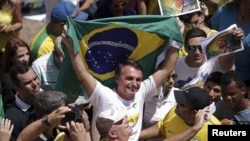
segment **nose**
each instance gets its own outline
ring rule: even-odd
[[[24,64],[28,64],[29,62],[29,55],[25,55],[23,58],[23,62]]]

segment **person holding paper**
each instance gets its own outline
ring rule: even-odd
[[[186,34],[184,44],[185,50],[187,51],[188,55],[184,57],[178,59],[177,64],[176,62],[175,70],[178,76],[176,80],[176,87],[183,89],[192,86],[196,86],[203,87],[208,75],[213,72],[215,71],[224,72],[231,69],[234,63],[235,55],[235,53],[230,54],[218,57],[218,56],[212,58],[208,60],[205,59],[205,51],[201,48],[201,44],[202,40],[206,38],[206,34],[203,30],[196,28],[194,28],[189,30]],[[244,33],[242,29],[240,28],[236,28],[238,29],[235,29],[233,34],[236,39],[240,40],[244,38]]]
[[[236,24],[237,26],[242,28],[246,36],[247,37],[243,40],[244,50],[244,51],[239,52],[236,54],[235,61],[235,70],[238,71],[243,77],[246,85],[250,90],[250,72],[249,74],[250,68],[250,62],[249,64],[250,57],[249,53],[250,53],[250,7],[250,1],[248,0],[232,0],[232,2],[225,4],[218,8],[216,12],[211,18],[212,27],[217,30],[220,31],[225,29],[231,25]]]

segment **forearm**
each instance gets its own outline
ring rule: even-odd
[[[20,134],[18,137],[17,141],[33,141],[42,133],[49,127],[43,123],[41,119],[40,119],[36,121],[27,126]]]
[[[166,57],[163,64],[162,65],[160,69],[153,74],[153,77],[155,81],[157,87],[160,87],[165,80],[166,80],[170,73],[174,70],[176,62],[178,58],[178,55],[179,49],[174,47],[170,47],[167,51]]]
[[[97,84],[97,82],[95,78],[89,73],[88,72],[82,58],[81,57],[79,53],[75,53],[73,49],[73,43],[68,43],[67,46],[70,57],[71,62],[76,75],[78,80],[80,81],[85,89],[86,93],[90,96],[93,92]]]
[[[138,14],[145,15],[147,14],[147,8],[145,0],[138,0]]]
[[[86,12],[91,6],[95,1],[96,0],[86,0],[79,9],[82,11]]]
[[[142,139],[147,139],[161,136],[160,130],[157,124],[154,125],[148,128],[141,131],[139,138]]]

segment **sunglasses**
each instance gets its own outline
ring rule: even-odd
[[[169,81],[171,77],[174,81],[177,77],[177,74],[173,74],[169,76],[168,76],[167,80]]]
[[[193,45],[191,46],[186,47],[188,48],[188,51],[193,52],[195,52],[197,48],[201,53],[202,51],[202,49],[200,45],[196,46]]]

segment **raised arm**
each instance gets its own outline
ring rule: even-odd
[[[64,30],[61,36],[62,36],[62,39],[68,50],[72,65],[76,75],[78,79],[82,84],[85,90],[89,97],[92,94],[97,84],[97,80],[88,72],[84,63],[78,51],[75,55],[73,48],[73,42],[71,38],[66,34],[67,30],[67,28],[65,24],[64,26]]]
[[[160,87],[165,80],[166,80],[168,76],[174,69],[178,56],[179,49],[174,47],[170,47],[167,52],[167,54],[163,64],[160,69],[156,71],[153,75],[153,77],[158,88],[159,87]]]
[[[237,53],[233,53],[231,54],[225,55],[218,58],[219,59],[219,63],[222,69],[224,70],[228,70],[232,68],[234,64],[235,54]],[[244,38],[244,32],[241,28],[237,28],[239,29],[234,30],[234,34],[233,32],[235,39],[239,40],[243,40]]]
[[[61,119],[65,117],[65,115],[64,114],[69,111],[70,111],[70,108],[68,107],[59,107],[59,108],[55,110],[48,115],[48,119],[47,120],[50,125],[44,123],[42,119],[37,120],[34,122],[33,122],[26,127],[24,129],[20,134],[18,137],[17,141],[35,141],[36,138],[47,129],[53,127],[51,128],[57,127],[59,126],[63,128],[63,126],[59,124],[61,124]],[[66,129],[66,125],[64,128]]]

